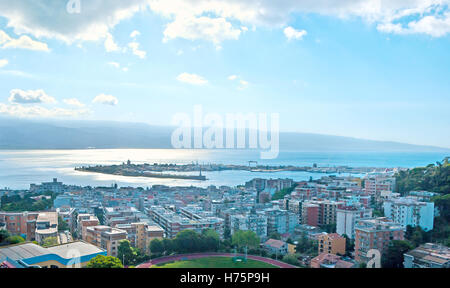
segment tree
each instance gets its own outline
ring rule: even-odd
[[[165,249],[163,242],[159,239],[155,239],[151,241],[150,244],[149,248],[152,255],[156,254],[160,255],[160,254],[164,253]]]
[[[415,248],[413,246],[409,241],[399,240],[394,240],[390,242],[390,243],[387,250],[386,251],[383,255],[382,260],[382,267],[385,268],[403,268],[404,256],[405,253]]]
[[[138,253],[137,249],[133,248],[128,240],[123,240],[119,242],[118,251],[118,258],[124,262],[123,265],[127,265],[132,264],[134,263],[138,255]]]
[[[172,240],[166,238],[162,240],[162,245],[163,243],[164,250],[167,254],[171,254],[174,250],[174,244]]]
[[[344,256],[350,256],[352,251],[354,251],[355,247],[355,243],[353,239],[350,239],[345,233],[343,236],[346,240],[346,255]]]
[[[87,268],[96,268],[107,269],[118,268],[122,268],[124,267],[119,259],[115,257],[99,255],[94,258],[87,264]]]
[[[173,241],[175,251],[179,253],[192,253],[201,251],[200,237],[199,234],[192,230],[184,230],[177,234],[176,238]]]
[[[19,244],[25,242],[25,239],[19,236],[12,236],[8,237],[5,241],[7,243],[11,245]]]
[[[47,247],[51,247],[57,245],[58,245],[58,241],[57,237],[47,237],[49,238],[45,238],[42,242],[42,245],[40,246],[47,248]]]
[[[269,239],[280,240],[281,240],[281,235],[279,233],[275,232],[273,234],[272,232],[269,236]]]
[[[285,255],[282,260],[284,262],[295,266],[299,266],[300,264],[300,263],[297,256],[295,255]]]
[[[6,241],[6,239],[10,237],[11,236],[9,232],[6,230],[0,230],[0,243],[2,243]]]
[[[237,246],[239,248],[246,247],[251,248],[255,248],[259,247],[260,242],[260,238],[252,231],[238,231],[233,234],[232,239],[232,244],[233,246]]]
[[[65,221],[64,220],[60,215],[58,218],[58,231],[60,232],[64,232],[70,230],[68,223]]]
[[[308,238],[306,233],[303,233],[301,237],[299,238],[298,243],[296,249],[297,253],[300,253],[310,255],[312,256],[317,254],[318,252],[318,244],[312,240]]]

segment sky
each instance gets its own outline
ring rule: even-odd
[[[36,119],[106,120],[148,123],[154,125],[170,125],[175,113],[193,113],[194,105],[201,104],[205,113],[279,113],[281,131],[316,133],[446,147],[450,148],[450,0],[278,0],[132,0],[128,1],[110,0],[0,0],[0,116]]]

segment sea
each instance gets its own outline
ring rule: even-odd
[[[282,151],[277,159],[265,160],[259,160],[259,151],[251,150],[186,150],[164,149],[86,149],[84,150],[0,150],[0,189],[6,188],[13,189],[28,189],[31,183],[38,184],[51,181],[55,178],[66,184],[84,186],[110,186],[116,184],[122,187],[126,186],[137,187],[150,187],[154,185],[181,186],[193,186],[206,187],[212,185],[219,186],[223,185],[230,186],[241,185],[254,178],[291,178],[297,181],[322,178],[325,174],[304,172],[269,172],[231,171],[209,172],[203,173],[208,179],[207,181],[117,176],[75,171],[75,167],[98,165],[107,165],[120,164],[129,160],[136,164],[170,163],[177,164],[201,163],[249,165],[249,161],[255,161],[263,165],[280,165],[311,166],[315,164],[320,167],[348,166],[353,167],[382,167],[389,168],[402,167],[406,168],[421,167],[442,160],[450,155],[443,153],[420,153],[342,152],[316,152]],[[183,174],[199,174],[197,172]]]

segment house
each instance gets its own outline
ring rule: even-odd
[[[323,253],[318,256],[312,259],[310,265],[311,268],[342,268],[346,269],[351,268],[355,268],[356,264],[352,262],[343,260],[342,259],[341,257],[333,254],[325,253]]]
[[[263,244],[263,247],[268,253],[273,254],[280,255],[284,255],[288,254],[288,245],[287,243],[280,240],[270,239]]]

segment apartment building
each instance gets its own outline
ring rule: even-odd
[[[380,199],[382,191],[388,191],[393,192],[395,188],[395,178],[382,174],[380,175],[372,175],[365,178],[364,183],[366,195],[367,194],[377,199]]]
[[[58,216],[57,212],[42,212],[41,214],[40,212],[36,221],[35,240],[39,243],[43,243],[44,240],[51,237],[58,237]]]
[[[164,236],[164,231],[161,227],[155,226],[151,226],[146,223],[140,222],[141,223],[121,224],[117,225],[116,228],[127,232],[127,240],[129,240],[132,246],[139,249],[144,253],[147,253],[150,242],[154,239],[162,239]]]
[[[86,241],[86,231],[87,227],[97,226],[99,225],[99,221],[97,217],[91,214],[79,214],[77,218],[77,229],[78,237]]]
[[[183,216],[173,211],[160,206],[152,206],[146,209],[147,213],[155,223],[163,228],[165,232],[166,237],[170,238],[174,238],[178,233],[184,230],[193,230],[200,233],[204,230],[209,229],[215,230],[219,235],[221,237],[223,237],[224,227],[224,219],[219,218],[215,217],[205,217],[198,219],[191,219]]]
[[[337,228],[336,232],[340,235],[347,235],[351,239],[355,239],[355,227],[357,219],[372,218],[372,209],[368,209],[361,206],[344,206],[336,209],[336,228]]]
[[[87,242],[103,249],[107,251],[107,255],[117,257],[118,255],[118,248],[120,241],[127,239],[127,232],[123,230],[106,226],[102,226],[94,226],[86,227],[86,232],[85,237]]]
[[[400,197],[402,198],[397,198],[385,200],[383,204],[385,216],[389,218],[395,222],[400,224],[404,227],[410,226],[415,227],[419,226],[425,231],[433,230],[434,226],[434,217],[435,207],[433,202],[422,202],[418,201],[415,197]]]
[[[345,255],[346,251],[346,239],[338,234],[336,233],[328,234],[327,233],[320,235],[318,238],[318,254],[326,253],[331,254],[338,255]]]
[[[275,208],[270,208],[260,212],[267,217],[267,234],[270,235],[274,233],[283,234],[290,233],[294,233],[296,227],[299,223],[298,215],[286,210],[283,210],[277,207],[273,207]]]
[[[302,209],[302,223],[313,226],[327,225],[332,224],[336,224],[337,209],[345,204],[342,202],[330,200],[309,200],[303,202],[303,206],[306,209]]]
[[[265,239],[268,235],[267,230],[268,232],[268,221],[267,216],[254,213],[247,214],[239,214],[230,216],[230,226],[231,236],[239,230],[244,231],[252,231],[256,233],[261,239]]]
[[[401,225],[393,222],[385,217],[379,217],[381,218],[365,219],[358,220],[355,227],[355,260],[359,262],[366,262],[370,260],[367,256],[368,252],[372,249],[377,249],[382,255],[388,247],[389,243],[393,240],[404,240],[404,236],[405,228]]]
[[[22,237],[28,241],[34,241],[35,239],[36,221],[39,215],[39,212],[21,212],[17,213],[11,212],[0,212],[0,223],[3,223],[3,227],[13,235],[18,235]]]

